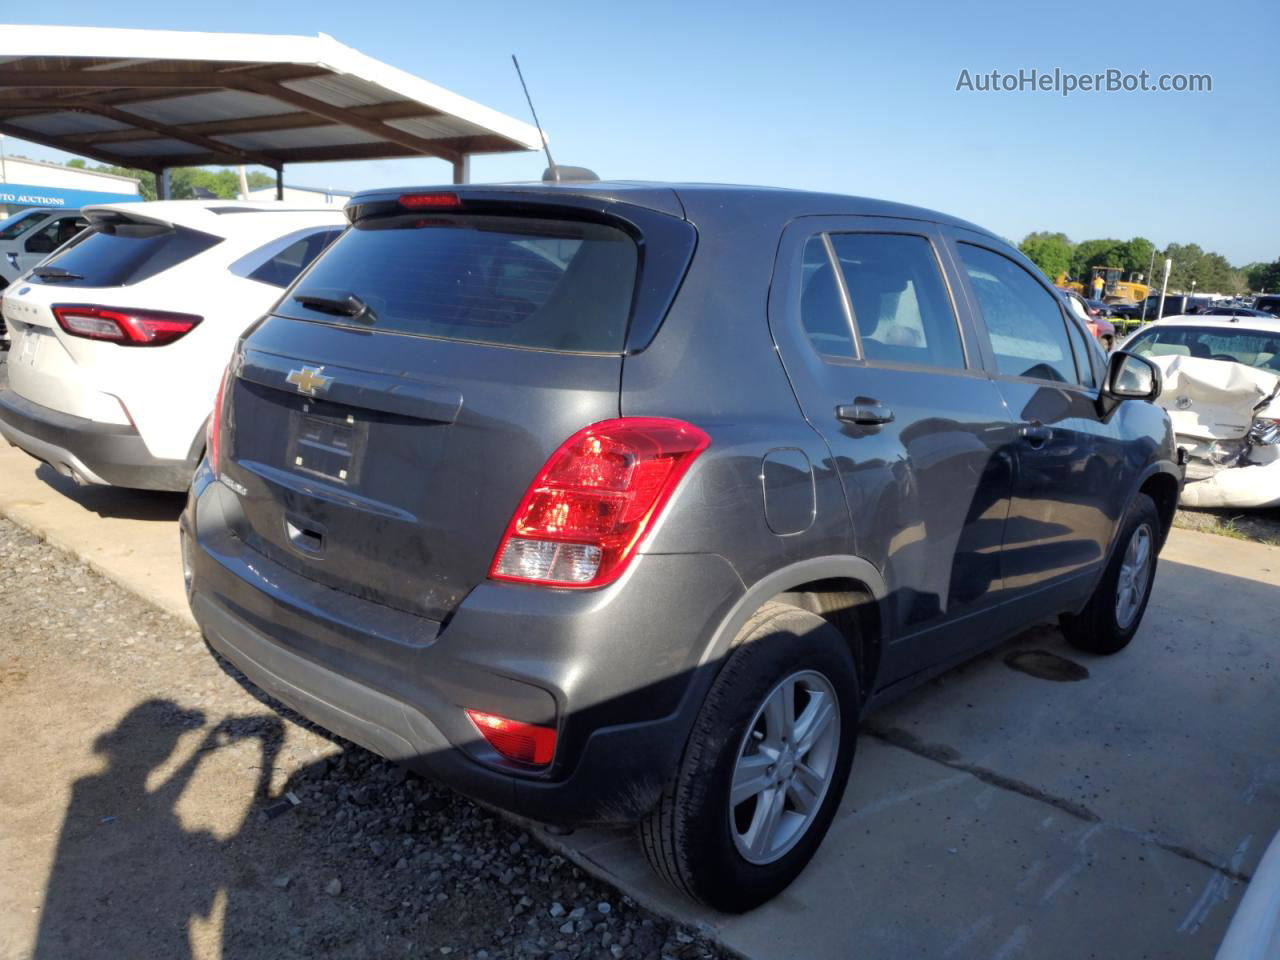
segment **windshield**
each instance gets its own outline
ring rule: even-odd
[[[42,211],[28,210],[16,214],[0,222],[0,241],[8,241],[16,239],[33,229],[45,218],[46,214]]]
[[[318,259],[277,311],[306,320],[348,324],[431,337],[565,352],[618,353],[623,351],[638,267],[638,246],[622,229],[579,221],[490,216],[432,216],[408,215],[358,221]],[[357,316],[324,308],[323,302],[354,297],[368,311]]]
[[[1124,349],[1142,356],[1188,356],[1239,363],[1280,374],[1280,331],[1224,330],[1219,327],[1153,327],[1136,336]]]

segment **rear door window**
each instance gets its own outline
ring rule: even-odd
[[[302,319],[361,326],[411,335],[567,352],[622,353],[636,284],[639,256],[636,241],[619,227],[579,221],[498,216],[410,214],[368,219],[355,223],[307,273],[277,312]],[[352,295],[368,307],[367,314],[358,318],[317,308],[317,297],[344,301]]]
[[[802,262],[801,301],[800,317],[805,333],[814,349],[823,356],[850,359],[856,358],[857,352],[847,311],[843,303],[841,288],[826,245],[825,236],[812,236],[806,243]]]
[[[957,321],[931,244],[926,237],[894,234],[851,233],[831,235],[831,242],[845,284],[863,356],[867,361],[959,369],[965,368],[965,356]]]
[[[956,245],[988,332],[999,372],[1004,375],[1067,383],[1079,383],[1064,316],[1057,299],[1012,260],[985,248],[963,242]]]
[[[65,249],[44,264],[44,268],[58,268],[57,275],[51,273],[42,277],[38,272],[29,278],[31,282],[55,283],[60,286],[81,287],[110,287],[136,284],[188,260],[221,242],[221,238],[183,227],[150,222],[125,221],[98,223],[77,243]]]

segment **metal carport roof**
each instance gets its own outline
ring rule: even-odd
[[[215,164],[259,164],[279,171],[287,163],[429,156],[453,163],[455,183],[467,180],[470,155],[539,149],[542,143],[536,128],[346,47],[325,34],[315,37],[40,26],[0,26],[0,133],[112,164],[163,173],[166,168]]]

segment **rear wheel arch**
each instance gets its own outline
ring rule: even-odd
[[[772,602],[795,606],[820,616],[839,631],[847,644],[857,669],[862,700],[866,702],[874,686],[874,679],[879,666],[881,650],[881,615],[877,599],[867,584],[850,577],[839,577],[812,581],[798,585],[771,598]]]
[[[887,594],[886,585],[878,569],[866,559],[852,555],[831,555],[799,561],[765,576],[750,587],[722,620],[703,653],[701,664],[724,663],[748,620],[771,602],[782,603],[815,613],[833,625],[845,639],[859,671],[860,691],[864,703],[873,687],[883,645],[883,626],[879,604]]]

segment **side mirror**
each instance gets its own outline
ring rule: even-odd
[[[1106,384],[1108,394],[1119,399],[1140,399],[1153,401],[1160,395],[1162,388],[1162,379],[1160,369],[1145,357],[1124,351],[1117,351],[1109,355]]]

